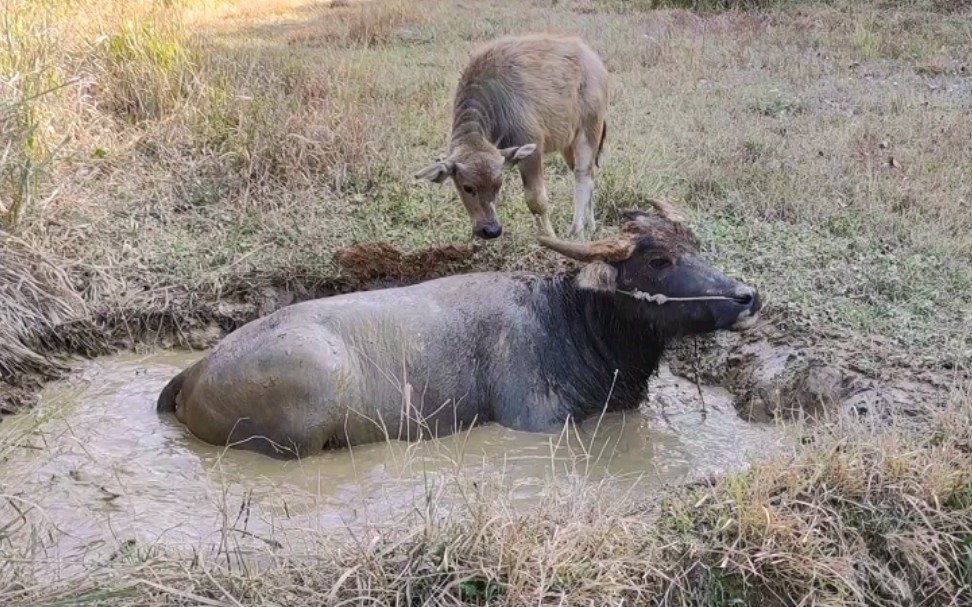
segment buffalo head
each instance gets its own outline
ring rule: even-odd
[[[703,333],[723,329],[742,332],[756,324],[761,306],[759,294],[755,289],[732,280],[703,260],[699,253],[699,244],[683,216],[667,203],[660,201],[651,201],[658,212],[650,215],[637,210],[623,211],[625,221],[619,235],[591,243],[571,242],[545,236],[539,237],[541,244],[568,257],[588,263],[577,278],[578,287],[614,293],[622,310],[639,320],[649,322],[659,330],[671,336]]]

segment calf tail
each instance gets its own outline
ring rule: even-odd
[[[600,159],[606,137],[607,127],[607,121],[605,120],[602,125],[602,130],[595,157],[595,166],[600,169],[601,166]]]
[[[177,397],[181,391],[188,373],[191,367],[185,369],[169,381],[163,389],[157,401],[156,409],[158,413],[171,413],[175,411]]]

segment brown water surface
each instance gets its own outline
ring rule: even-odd
[[[782,439],[776,429],[739,420],[725,391],[703,386],[704,408],[697,386],[661,370],[643,410],[595,418],[561,435],[530,434],[489,425],[440,440],[415,443],[383,443],[323,454],[298,461],[283,462],[252,453],[214,447],[198,441],[173,419],[157,416],[153,406],[161,388],[179,370],[200,357],[202,353],[166,352],[147,355],[121,355],[87,362],[79,376],[47,386],[36,409],[0,423],[0,494],[7,502],[0,506],[1,524],[17,519],[16,545],[8,547],[18,558],[58,575],[77,573],[77,567],[132,553],[142,556],[159,548],[195,551],[232,545],[237,549],[296,548],[307,532],[338,533],[365,524],[378,525],[424,503],[424,497],[457,478],[501,481],[525,509],[541,497],[551,478],[568,476],[632,484],[641,492],[744,466],[752,453],[764,453]]]

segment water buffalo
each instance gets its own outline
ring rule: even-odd
[[[606,116],[609,102],[608,73],[600,58],[587,44],[577,37],[548,34],[529,34],[501,38],[490,42],[472,56],[461,75],[453,101],[452,127],[447,158],[418,171],[414,177],[440,183],[450,177],[471,219],[475,237],[490,239],[500,236],[503,230],[496,217],[496,199],[502,184],[504,167],[517,165],[524,187],[527,205],[534,215],[540,234],[555,236],[547,210],[548,198],[543,176],[543,156],[559,151],[575,175],[574,212],[570,236],[579,236],[596,228],[592,203],[594,169],[598,165],[606,134]]]
[[[696,239],[683,218],[665,202],[655,202],[658,213],[624,212],[625,221],[618,235],[588,244],[541,237],[543,246],[586,264],[573,275],[486,272],[451,276],[408,286],[341,295],[294,304],[251,322],[225,337],[208,355],[181,372],[165,386],[157,402],[158,412],[172,412],[199,439],[217,445],[231,444],[281,458],[391,438],[405,440],[447,435],[479,423],[492,422],[523,431],[554,431],[570,418],[577,422],[603,410],[633,409],[645,398],[649,376],[655,372],[667,341],[678,336],[748,328],[756,321],[761,305],[757,292],[724,276],[700,258]]]

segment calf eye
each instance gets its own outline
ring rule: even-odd
[[[462,188],[465,193],[469,195],[475,195],[476,193],[476,189],[469,185],[463,185]]]
[[[650,267],[656,270],[664,269],[671,265],[671,261],[667,258],[661,257],[657,257],[650,260],[649,263]]]

